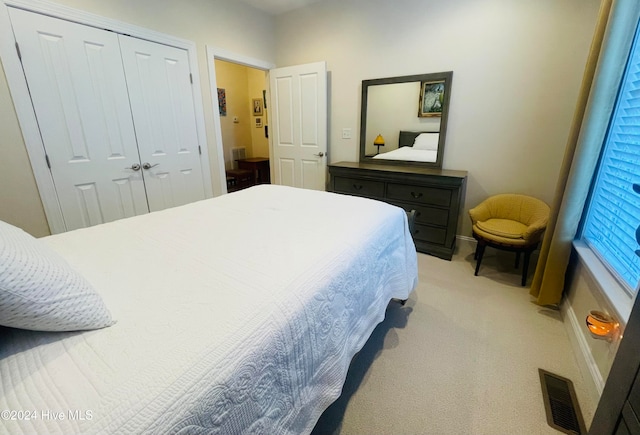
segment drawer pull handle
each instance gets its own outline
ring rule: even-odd
[[[422,197],[422,193],[421,192],[415,193],[417,192],[411,192],[411,196],[415,199],[418,199]]]
[[[353,184],[353,188],[356,190],[358,190],[358,191],[362,189],[363,187],[364,186],[360,185]]]

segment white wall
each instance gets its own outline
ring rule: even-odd
[[[11,224],[18,226],[37,237],[44,236],[50,233],[26,149],[4,73],[4,70],[0,68],[0,219]]]
[[[191,0],[187,1],[159,0],[60,0],[56,3],[185,39],[191,40],[197,45],[200,82],[205,115],[205,125],[210,157],[214,155],[215,141],[213,118],[213,110],[217,110],[217,101],[211,101],[205,45],[212,45],[237,54],[274,63],[275,55],[275,22],[273,17],[241,2],[233,0]],[[37,236],[49,234],[49,230],[21,134],[4,75],[0,74],[0,161],[0,219],[16,225]],[[217,167],[212,160],[211,167],[214,171]]]
[[[357,133],[352,140],[341,140],[341,128],[350,127],[356,133],[359,128],[361,80],[446,71],[454,71],[444,163],[444,168],[469,171],[465,206],[458,234],[471,236],[471,227],[466,211],[489,195],[504,192],[515,192],[533,195],[551,203],[599,7],[599,0],[335,0],[327,0],[277,17],[277,66],[284,66],[326,60],[330,74],[330,108],[329,157],[331,162],[358,160],[359,138]]]

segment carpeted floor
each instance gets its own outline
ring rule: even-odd
[[[520,287],[520,270],[513,270],[514,254],[488,248],[478,277],[474,277],[473,244],[461,242],[451,262],[419,253],[419,284],[404,307],[392,302],[387,310],[386,319],[378,326],[361,352],[354,358],[341,396],[321,417],[312,434],[319,435],[339,434],[343,435],[412,434],[456,435],[559,434],[547,424],[539,379],[538,367],[573,380],[587,428],[597,406],[589,398],[559,312],[534,305],[528,293],[529,287]],[[535,267],[535,257],[532,257],[531,272]]]

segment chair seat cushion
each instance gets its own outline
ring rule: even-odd
[[[487,233],[496,235],[497,236],[510,239],[523,239],[523,233],[527,230],[527,226],[519,222],[513,220],[492,218],[485,221],[479,221],[476,223],[477,227]]]

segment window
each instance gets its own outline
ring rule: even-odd
[[[640,249],[636,234],[640,235],[640,136],[640,53],[638,27],[608,130],[588,206],[582,234],[583,239],[620,283],[630,296],[636,295],[640,278],[640,255],[635,252]]]

